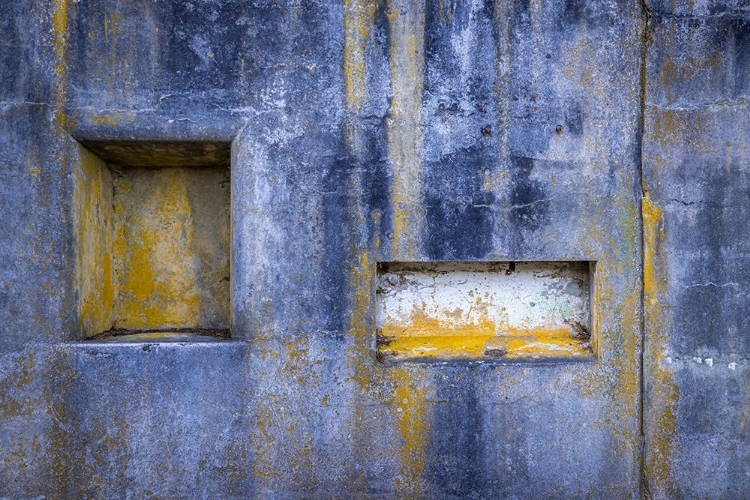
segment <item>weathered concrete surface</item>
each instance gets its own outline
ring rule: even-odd
[[[297,105],[253,116],[234,143],[233,273],[247,278],[232,280],[233,337],[249,339],[262,355],[252,366],[260,366],[255,397],[262,436],[255,441],[254,473],[259,489],[278,495],[321,494],[440,497],[638,496],[640,477],[639,397],[640,315],[638,128],[639,122],[640,10],[625,4],[609,13],[565,12],[564,6],[466,3],[384,5],[355,2],[344,6],[343,23],[347,36],[329,43],[344,67],[316,65],[317,76],[286,98]],[[558,364],[531,368],[512,365],[382,365],[374,359],[376,261],[496,260],[598,260],[596,333],[601,340],[597,364]],[[343,22],[331,6],[331,27]]]
[[[643,175],[644,182],[645,298],[646,325],[645,380],[646,479],[653,498],[741,498],[750,495],[750,349],[748,301],[750,227],[748,223],[750,177],[750,9],[746,2],[656,2],[652,7],[646,81]]]
[[[112,327],[132,329],[197,328],[229,329],[230,283],[229,255],[230,251],[230,173],[228,165],[223,168],[123,168],[113,173],[113,217],[112,266],[115,282]]]
[[[744,301],[744,205],[747,125],[743,3],[697,3],[695,8],[654,6],[643,80],[645,14],[637,2],[347,0],[329,1],[196,0],[192,1],[12,1],[0,11],[0,151],[0,231],[0,413],[0,498],[96,498],[221,497],[629,498],[641,495],[641,292],[646,296],[646,481],[653,495],[747,496],[748,359]],[[81,145],[132,157],[158,143],[232,143],[231,342],[102,344],[73,342],[80,337],[73,190]],[[595,261],[593,329],[597,363],[528,365],[411,363],[385,367],[375,357],[376,265],[377,261],[491,261],[554,260]],[[641,232],[641,145],[643,139],[646,189]],[[646,86],[645,135],[640,127]]]

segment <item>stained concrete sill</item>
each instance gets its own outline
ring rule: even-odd
[[[482,365],[497,366],[541,366],[578,365],[597,365],[599,361],[595,356],[587,357],[542,357],[494,358],[489,356],[480,358],[440,358],[426,356],[420,357],[403,358],[399,357],[378,355],[376,354],[377,359],[381,365],[385,366],[412,365],[423,365],[431,366],[440,365],[463,366],[478,366]]]
[[[164,343],[168,344],[219,343],[227,343],[231,342],[228,330],[194,330],[190,331],[182,330],[149,331],[129,333],[125,331],[111,332],[105,332],[100,335],[78,342],[85,345],[96,344],[160,344]]]

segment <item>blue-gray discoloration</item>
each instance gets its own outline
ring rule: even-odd
[[[644,425],[646,437],[647,483],[653,498],[699,497],[708,498],[747,497],[750,487],[747,464],[750,459],[750,381],[747,307],[749,267],[747,261],[749,234],[747,225],[749,177],[747,158],[750,154],[748,53],[750,14],[745,3],[732,1],[680,2],[654,2],[649,25],[650,43],[647,53],[643,177],[648,195],[663,213],[662,233],[655,245],[666,283],[658,298],[664,309],[657,324],[646,324],[645,368],[646,380]],[[664,421],[671,420],[674,428],[664,428]]]
[[[494,221],[492,206],[495,200],[495,195],[484,188],[484,169],[488,164],[481,149],[472,148],[443,156],[439,162],[429,163],[425,166],[426,173],[425,178],[426,192],[425,199],[426,217],[429,230],[426,244],[428,257],[435,260],[469,260],[482,259],[491,250]]]
[[[365,0],[307,2],[238,0],[171,2],[31,0],[11,2],[0,11],[0,266],[0,498],[307,497],[537,498],[746,497],[750,489],[745,463],[750,462],[750,345],[746,331],[748,207],[750,9],[740,0],[630,2],[373,0],[370,19]],[[92,144],[165,141],[232,144],[232,338],[229,342],[112,345],[79,343],[72,196],[78,140]],[[393,60],[423,48],[420,145],[411,157],[420,159],[419,186],[408,194],[419,226],[402,228],[418,245],[409,255],[422,260],[597,260],[598,363],[537,365],[381,365],[374,356],[374,265],[400,258],[393,188],[403,174],[392,162],[394,95]],[[641,422],[641,198],[643,194],[663,212],[656,255],[668,277],[655,302],[667,312],[646,322],[644,418]],[[425,36],[404,47],[392,31],[402,11],[422,8]],[[364,73],[356,75],[346,49],[346,23],[362,23]],[[346,83],[361,76],[355,107]]]

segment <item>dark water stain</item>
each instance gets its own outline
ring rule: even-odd
[[[478,393],[477,381],[473,373],[460,373],[464,369],[448,370],[449,375],[435,383],[437,392],[436,397],[439,402],[430,407],[428,444],[425,453],[425,478],[430,486],[431,494],[447,497],[479,498],[486,482],[483,473],[485,469],[484,442],[487,437],[484,432],[483,409]]]
[[[343,154],[329,164],[322,180],[323,200],[323,242],[325,250],[319,276],[321,289],[315,294],[319,297],[324,297],[322,310],[313,312],[319,323],[326,331],[339,332],[344,331],[346,315],[347,266],[343,264],[350,259],[349,248],[349,231],[344,230],[352,225],[350,205],[350,199],[346,191],[352,174],[354,161],[349,155]]]
[[[530,6],[530,0],[515,0],[514,4],[517,8],[515,9],[517,13],[522,14],[528,13]]]
[[[750,20],[746,19],[738,19],[733,21],[731,30],[734,36],[734,60],[733,71],[731,75],[733,82],[733,97],[747,96],[750,91]]]
[[[491,251],[495,218],[493,208],[496,196],[490,191],[484,190],[483,181],[483,174],[493,162],[487,160],[488,154],[480,148],[472,147],[444,157],[425,166],[425,203],[428,229],[425,242],[426,251],[430,258],[438,260],[465,259],[480,259]]]
[[[388,146],[386,129],[381,122],[377,124],[362,129],[363,139],[358,155],[358,169],[361,173],[363,199],[365,212],[371,218],[378,218],[378,220],[370,220],[368,226],[369,230],[368,245],[374,244],[375,240],[385,241],[388,232],[392,227],[392,208],[390,203],[391,185],[391,173],[387,159]]]
[[[579,23],[584,20],[585,6],[585,1],[577,0],[565,0],[562,18],[563,23],[567,25],[574,25]]]
[[[561,14],[559,16],[558,27],[562,32],[569,33],[571,29],[578,29],[579,27],[594,28],[598,28],[602,26],[610,26],[616,23],[618,14],[613,13],[601,8],[599,4],[582,0],[565,0]],[[621,9],[614,12],[621,12],[627,9],[625,2],[621,2]]]
[[[510,199],[511,206],[509,212],[510,221],[513,227],[519,229],[536,230],[548,222],[548,214],[550,203],[543,183],[530,178],[534,167],[534,161],[530,158],[513,156],[511,159],[513,167],[513,183],[511,188]]]
[[[3,15],[0,19],[0,28],[3,34],[3,49],[0,53],[0,66],[4,69],[0,74],[0,82],[2,93],[0,96],[4,96],[6,92],[16,89],[17,82],[22,74],[22,63],[25,63],[21,40],[16,22],[16,17],[13,15]]]
[[[680,288],[675,295],[675,322],[674,331],[680,334],[673,339],[678,352],[694,353],[706,348],[720,352],[747,352],[750,347],[750,338],[742,333],[750,330],[750,317],[746,314],[747,288],[744,284],[750,277],[750,266],[731,256],[746,246],[750,233],[746,224],[738,224],[737,220],[744,220],[747,203],[747,179],[737,175],[735,170],[734,174],[702,183],[703,199],[711,201],[698,204],[694,227],[690,230],[675,229],[675,255],[694,253],[698,248],[701,256],[699,265],[691,265],[686,261],[682,266],[683,282],[686,286]]]
[[[428,2],[426,7],[425,50],[425,93],[439,96],[441,115],[469,115],[474,112],[485,113],[493,106],[494,88],[496,75],[493,62],[496,57],[497,35],[494,29],[493,8],[492,2],[487,1],[481,6],[474,6],[467,2],[447,2],[441,5],[437,2]],[[456,50],[456,37],[466,37],[466,31],[474,34],[470,37],[471,45],[466,54]],[[460,103],[468,100],[463,109]],[[468,61],[468,67],[464,67]]]
[[[570,133],[577,137],[583,136],[584,132],[584,112],[580,103],[576,102],[565,110],[565,122],[566,126],[565,129]]]

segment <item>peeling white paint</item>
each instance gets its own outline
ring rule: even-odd
[[[590,291],[588,263],[565,262],[480,263],[438,263],[389,264],[379,276],[377,312],[377,325],[379,329],[395,325],[414,326],[413,332],[418,335],[431,334],[417,327],[418,323],[440,324],[440,330],[449,329],[486,328],[490,325],[495,325],[492,334],[501,335],[514,331],[554,328],[577,328],[588,333],[591,327],[590,312]]]

